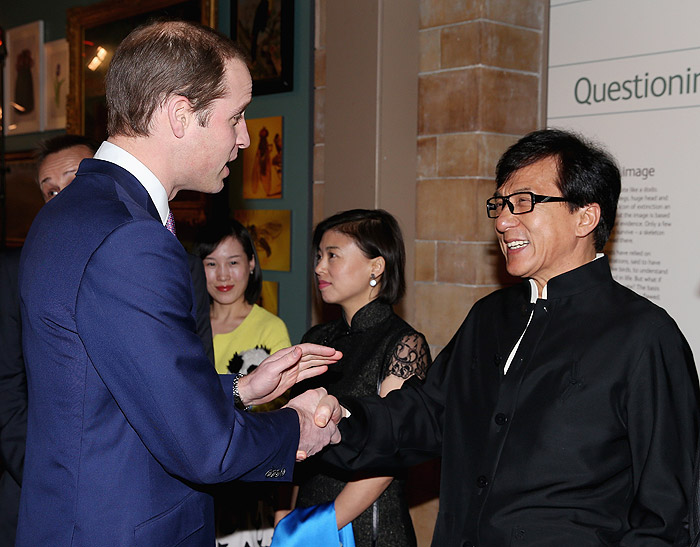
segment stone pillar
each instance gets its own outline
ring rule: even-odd
[[[418,136],[417,236],[416,247],[416,324],[436,350],[446,345],[475,301],[508,281],[493,231],[493,223],[485,215],[485,200],[493,194],[495,165],[502,152],[520,136],[540,126],[544,117],[545,28],[547,11],[547,0],[421,0]]]

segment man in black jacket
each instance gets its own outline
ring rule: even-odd
[[[618,169],[610,156],[571,133],[542,129],[523,138],[506,152],[497,166],[497,189],[486,205],[510,274],[524,278],[522,284],[497,291],[477,302],[452,340],[436,359],[424,384],[410,380],[384,399],[340,401],[352,416],[341,421],[342,443],[325,454],[328,459],[345,467],[358,468],[410,465],[435,455],[442,455],[440,508],[433,540],[433,546],[497,546],[688,545],[688,532],[685,523],[691,491],[698,425],[698,381],[690,348],[672,318],[662,309],[614,281],[603,248],[612,229],[621,185]]]

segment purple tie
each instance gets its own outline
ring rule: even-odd
[[[167,218],[165,226],[173,235],[176,235],[175,225],[173,213],[170,211]]]

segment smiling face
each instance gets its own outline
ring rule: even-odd
[[[366,257],[352,238],[340,232],[333,230],[328,230],[323,234],[317,252],[317,256],[315,272],[319,290],[325,303],[339,304],[343,308],[348,324],[356,312],[377,296],[380,287],[378,283],[374,288],[369,285],[372,273],[380,280],[382,259],[371,259]]]
[[[225,78],[227,93],[212,103],[208,124],[203,128],[196,120],[190,124],[188,138],[187,166],[189,182],[186,189],[212,193],[219,192],[223,187],[223,179],[230,175],[227,163],[236,159],[239,150],[248,147],[250,143],[244,112],[252,97],[252,79],[246,66],[241,60],[233,59],[228,61]]]
[[[599,216],[597,205],[584,207],[571,212],[567,202],[537,203],[532,212],[514,216],[506,206],[495,221],[495,228],[500,247],[506,259],[507,271],[514,276],[533,279],[539,287],[540,295],[543,288],[551,278],[581,266],[595,257],[595,250],[591,233],[597,223]],[[555,196],[563,195],[556,182],[558,176],[557,163],[554,158],[545,158],[515,172],[497,191],[497,195],[507,195],[520,191],[530,191],[536,194]]]
[[[77,145],[47,155],[41,163],[38,170],[38,179],[40,191],[45,202],[47,202],[54,197],[62,190],[72,182],[78,169],[80,162],[84,159],[93,157],[94,153],[89,147],[82,145]]]
[[[251,274],[255,266],[255,259],[248,259],[240,242],[229,235],[203,260],[207,283],[207,289],[213,301],[213,304],[226,305],[245,302],[245,293]]]

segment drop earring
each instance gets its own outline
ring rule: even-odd
[[[369,282],[369,284],[371,287],[375,287],[377,285],[377,281],[375,278],[375,274],[371,274],[371,278]]]

